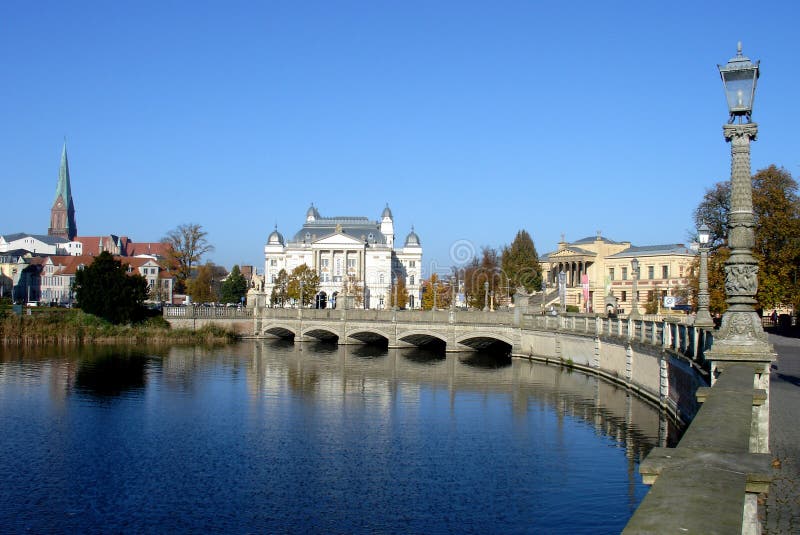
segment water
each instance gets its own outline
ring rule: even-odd
[[[0,351],[0,529],[5,532],[51,532],[400,533],[619,533],[647,490],[638,474],[638,462],[652,446],[674,442],[676,433],[651,407],[592,377],[526,361],[486,355],[440,355],[423,351],[253,341],[216,349],[180,348],[150,351],[140,348],[109,348],[10,350]]]

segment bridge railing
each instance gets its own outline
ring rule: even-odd
[[[164,307],[162,313],[165,318],[186,319],[207,319],[211,318],[226,319],[243,319],[252,318],[253,314],[252,309],[235,307],[216,307],[194,306],[181,306],[179,307]]]
[[[599,316],[572,314],[552,316],[553,315],[523,314],[520,327],[528,329],[571,332],[601,337],[617,338],[657,346],[696,361],[700,364],[704,363],[704,352],[711,347],[713,340],[712,331],[696,328],[680,319],[667,318],[658,320],[650,319],[611,318]]]
[[[503,325],[512,325],[514,320],[514,313],[502,311],[469,311],[459,310],[453,311],[445,309],[435,310],[402,310],[350,309],[346,310],[336,309],[319,309],[305,308],[301,309],[281,308],[261,308],[256,311],[257,316],[264,319],[296,319],[301,317],[305,320],[339,320],[344,317],[349,321],[394,321],[404,323],[421,323],[425,322],[436,323],[480,324]]]

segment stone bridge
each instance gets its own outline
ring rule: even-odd
[[[263,309],[254,314],[254,335],[261,337],[273,337],[292,338],[296,341],[309,341],[313,340],[334,341],[341,345],[378,343],[393,348],[420,346],[433,346],[452,352],[499,349],[509,353],[520,347],[519,329],[513,325],[513,313],[472,313],[457,311],[409,311],[282,309]]]

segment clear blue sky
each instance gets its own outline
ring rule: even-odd
[[[692,211],[709,185],[729,177],[729,148],[721,134],[728,114],[716,65],[735,55],[737,40],[743,41],[745,55],[763,61],[753,118],[761,127],[753,148],[753,171],[774,163],[800,175],[798,91],[800,50],[796,36],[800,2],[546,2],[528,1],[108,2],[16,1],[0,5],[0,125],[1,232],[45,233],[56,186],[61,145],[66,135],[80,235],[126,234],[137,241],[156,241],[180,223],[201,223],[217,250],[208,258],[229,268],[235,263],[263,266],[263,245],[274,224],[287,236],[297,230],[311,201],[323,215],[364,215],[376,219],[389,201],[401,240],[414,225],[423,243],[428,269],[449,267],[452,244],[503,246],[523,227],[531,233],[540,254],[554,249],[562,231],[570,241],[602,231],[605,236],[639,245],[686,242]],[[730,7],[748,9],[737,18]]]

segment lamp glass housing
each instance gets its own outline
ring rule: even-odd
[[[704,246],[708,244],[710,239],[710,229],[704,222],[698,229],[698,240],[700,244]]]
[[[639,262],[637,258],[634,258],[631,263],[634,275],[635,274],[637,274],[639,269]]]
[[[745,116],[749,119],[752,112],[756,83],[759,76],[759,61],[752,63],[748,57],[742,55],[741,44],[739,42],[737,56],[728,61],[725,66],[718,66],[723,83],[731,119],[738,116]]]

